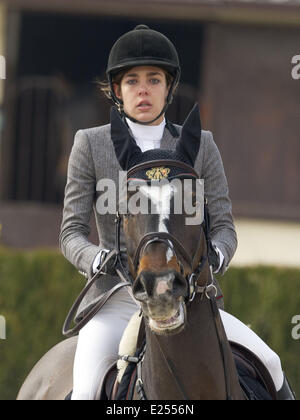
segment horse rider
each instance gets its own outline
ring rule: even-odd
[[[171,41],[161,33],[151,29],[144,25],[140,25],[121,36],[114,44],[109,55],[107,67],[107,83],[101,87],[117,107],[141,151],[157,148],[174,149],[181,127],[168,121],[165,115],[179,81],[181,70],[177,52]],[[114,214],[98,214],[96,203],[100,193],[97,189],[97,182],[102,179],[113,180],[118,189],[118,183],[120,167],[117,161],[112,142],[110,124],[98,127],[80,130],[76,133],[69,161],[62,222],[60,236],[60,247],[65,257],[81,272],[89,279],[95,274],[109,251],[114,248],[115,233]],[[73,400],[95,400],[99,383],[108,368],[118,357],[118,346],[124,330],[130,318],[139,308],[127,290],[122,287],[79,332],[73,372]],[[214,273],[224,274],[228,267],[237,247],[237,239],[231,211],[231,202],[228,195],[228,186],[220,154],[214,140],[211,132],[202,130],[199,154],[195,164],[195,170],[204,181],[205,195],[208,201],[211,227],[211,236],[213,248],[210,254],[210,262]],[[279,393],[283,399],[288,399],[292,393],[282,371],[279,357],[253,333],[251,337],[253,347],[259,347]],[[80,320],[97,301],[102,293],[112,288],[119,280],[115,272],[107,269],[106,274],[101,276],[88,292],[77,313],[77,320]],[[93,209],[99,237],[99,245],[92,244],[88,238],[90,231],[89,222]],[[246,337],[250,329],[240,322],[227,326],[227,330],[234,327],[240,337]],[[121,248],[126,262],[126,252],[124,236],[121,231]],[[219,308],[223,306],[221,292],[218,301]]]

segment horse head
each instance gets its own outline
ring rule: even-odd
[[[127,211],[123,215],[123,224],[130,271],[134,280],[132,288],[135,299],[139,301],[150,328],[153,332],[164,335],[177,333],[183,329],[186,324],[186,304],[194,295],[197,280],[197,287],[205,286],[206,278],[200,279],[201,270],[209,268],[205,258],[206,252],[206,243],[202,225],[203,219],[203,187],[194,168],[194,162],[199,150],[201,134],[201,126],[198,108],[196,104],[185,121],[174,151],[157,149],[142,152],[133,139],[126,125],[114,108],[111,114],[112,138],[117,158],[123,170],[127,171],[126,193],[125,198]]]

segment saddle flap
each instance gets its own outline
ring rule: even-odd
[[[262,385],[271,397],[273,400],[277,400],[277,392],[272,378],[267,368],[255,354],[248,349],[241,345],[236,343],[230,342],[230,344],[235,362],[237,366],[242,364],[248,371],[250,376],[255,380],[262,384]]]
[[[108,400],[110,399],[115,387],[116,378],[117,374],[117,363],[114,361],[108,368],[99,385],[95,400]]]

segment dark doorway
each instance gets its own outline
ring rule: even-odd
[[[9,182],[4,199],[20,200],[57,203],[62,201],[67,169],[67,164],[75,133],[79,129],[109,123],[110,102],[97,90],[96,79],[104,81],[106,64],[110,49],[116,39],[122,34],[132,29],[139,23],[148,24],[151,28],[161,31],[173,41],[178,51],[182,67],[181,87],[168,113],[169,119],[177,123],[181,123],[197,97],[200,88],[201,56],[203,32],[201,25],[193,23],[139,19],[122,19],[98,17],[32,13],[23,13],[19,43],[19,52],[16,79],[10,100],[13,104],[13,111],[6,116],[14,122],[7,125],[12,128],[5,133],[5,141],[12,149],[13,162],[8,166],[9,172],[1,178]]]

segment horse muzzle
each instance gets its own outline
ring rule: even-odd
[[[169,270],[159,273],[155,273],[148,271],[142,271],[133,284],[133,292],[135,299],[141,302],[142,309],[144,314],[148,319],[149,326],[154,333],[163,334],[173,333],[183,327],[185,322],[185,306],[184,299],[187,294],[188,290],[187,282],[181,274],[174,270]]]

